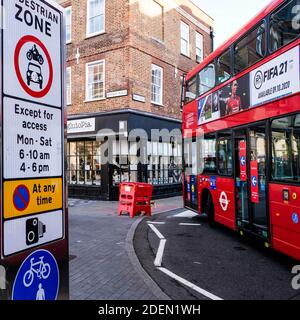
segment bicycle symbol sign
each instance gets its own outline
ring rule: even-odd
[[[49,251],[43,250],[38,250],[33,253],[24,261],[19,270],[14,283],[12,298],[14,300],[56,300],[59,287],[59,271],[57,263],[53,255]]]
[[[31,265],[29,270],[25,272],[23,279],[23,283],[25,287],[30,287],[32,284],[36,275],[38,279],[42,279],[46,280],[49,276],[51,271],[51,268],[49,263],[44,263],[44,256],[42,256],[38,261],[34,263],[34,259],[33,257],[30,261]]]

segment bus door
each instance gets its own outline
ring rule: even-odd
[[[266,162],[266,137],[265,126],[256,126],[248,129],[236,131],[235,136],[235,158],[236,167],[235,173],[237,220],[237,224],[238,228],[243,229],[261,237],[267,242],[269,239],[269,229],[267,203]]]
[[[184,175],[185,179],[184,184],[185,189],[184,196],[185,207],[187,207],[198,212],[198,188],[197,165],[197,151],[196,138],[191,139],[187,139],[184,144],[185,156],[185,171]]]

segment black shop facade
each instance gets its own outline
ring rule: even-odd
[[[121,182],[140,182],[153,184],[154,190],[154,199],[180,195],[182,190],[182,152],[181,121],[176,119],[154,115],[134,110],[122,110],[95,114],[68,116],[67,166],[67,175],[69,196],[74,198],[108,200],[118,200],[119,186]]]

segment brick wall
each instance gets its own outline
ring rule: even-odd
[[[204,35],[204,56],[209,55],[211,48],[210,34],[191,21],[196,18],[207,30],[213,20],[186,0],[176,0],[184,14],[180,13],[178,9],[162,0],[106,0],[105,9],[105,33],[90,38],[86,38],[87,10],[86,0],[61,0],[61,4],[66,7],[72,4],[72,43],[67,45],[67,66],[72,67],[72,104],[67,108],[70,114],[106,111],[127,108],[137,109],[162,115],[180,118],[180,78],[182,74],[188,72],[196,66],[196,58],[195,37],[196,31]],[[92,102],[86,102],[85,92],[86,82],[86,63],[105,59],[105,89],[106,93],[114,91],[127,90],[129,96],[101,100]],[[151,104],[151,63],[161,66],[164,72],[163,87],[163,107]],[[184,22],[190,26],[190,57],[186,57],[180,54],[180,21]],[[132,94],[137,94],[145,97],[145,103],[138,102],[132,100]],[[76,55],[78,49],[80,56],[77,62]]]

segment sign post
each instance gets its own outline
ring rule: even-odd
[[[0,266],[5,269],[6,295],[11,300],[44,300],[69,299],[68,230],[66,187],[64,171],[65,161],[65,141],[66,123],[64,110],[65,104],[64,89],[64,54],[65,46],[63,9],[51,0],[41,0],[36,2],[13,0],[2,0],[5,25],[1,32],[2,59],[1,90],[2,108],[1,112],[2,132],[1,191]]]

